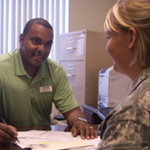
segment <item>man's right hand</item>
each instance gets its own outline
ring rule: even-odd
[[[0,123],[0,145],[2,145],[6,144],[10,142],[16,142],[17,137],[18,133],[17,134],[16,128],[10,125],[7,125],[3,123]]]

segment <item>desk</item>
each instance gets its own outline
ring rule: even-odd
[[[71,130],[70,126],[69,128],[68,125],[52,125],[50,126],[29,126],[21,127],[17,127],[18,131],[22,131],[35,130],[46,130],[59,131],[70,132]],[[9,144],[5,146],[0,146],[0,150],[31,150],[27,148],[23,149],[15,145],[10,143],[11,144]],[[93,125],[93,126],[97,131],[98,126],[99,125]],[[69,150],[71,150],[70,148]]]

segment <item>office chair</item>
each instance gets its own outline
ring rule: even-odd
[[[115,108],[107,108],[103,107],[105,108],[100,108],[99,110],[85,104],[81,106],[83,107],[83,112],[84,114],[86,119],[89,120],[90,124],[100,124],[101,122],[102,121],[103,121],[108,114],[109,113]]]
[[[60,115],[54,115],[52,112],[50,116],[51,120],[51,125],[67,125],[63,122],[62,121],[66,119],[62,116]]]

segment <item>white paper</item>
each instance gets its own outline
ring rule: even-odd
[[[100,141],[100,137],[94,139],[88,140],[87,139],[83,140],[82,140],[80,136],[74,137],[72,136],[71,132],[56,131],[30,130],[31,131],[22,132],[18,132],[18,138],[20,142],[16,144],[23,148],[30,147],[34,150],[54,150],[67,149],[71,148],[71,150],[78,150],[82,148],[82,150],[84,150],[84,149],[84,147],[86,147],[85,149],[90,150],[95,150],[97,146]]]
[[[84,51],[85,47],[84,42],[84,38],[80,38],[76,40],[76,56],[79,56],[84,55]]]

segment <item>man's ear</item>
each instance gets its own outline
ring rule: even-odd
[[[137,31],[132,27],[130,28],[129,28],[128,32],[130,37],[129,46],[128,45],[129,49],[133,49],[135,45],[137,38]]]
[[[24,35],[22,34],[21,33],[19,37],[20,45],[21,46],[23,46]]]

